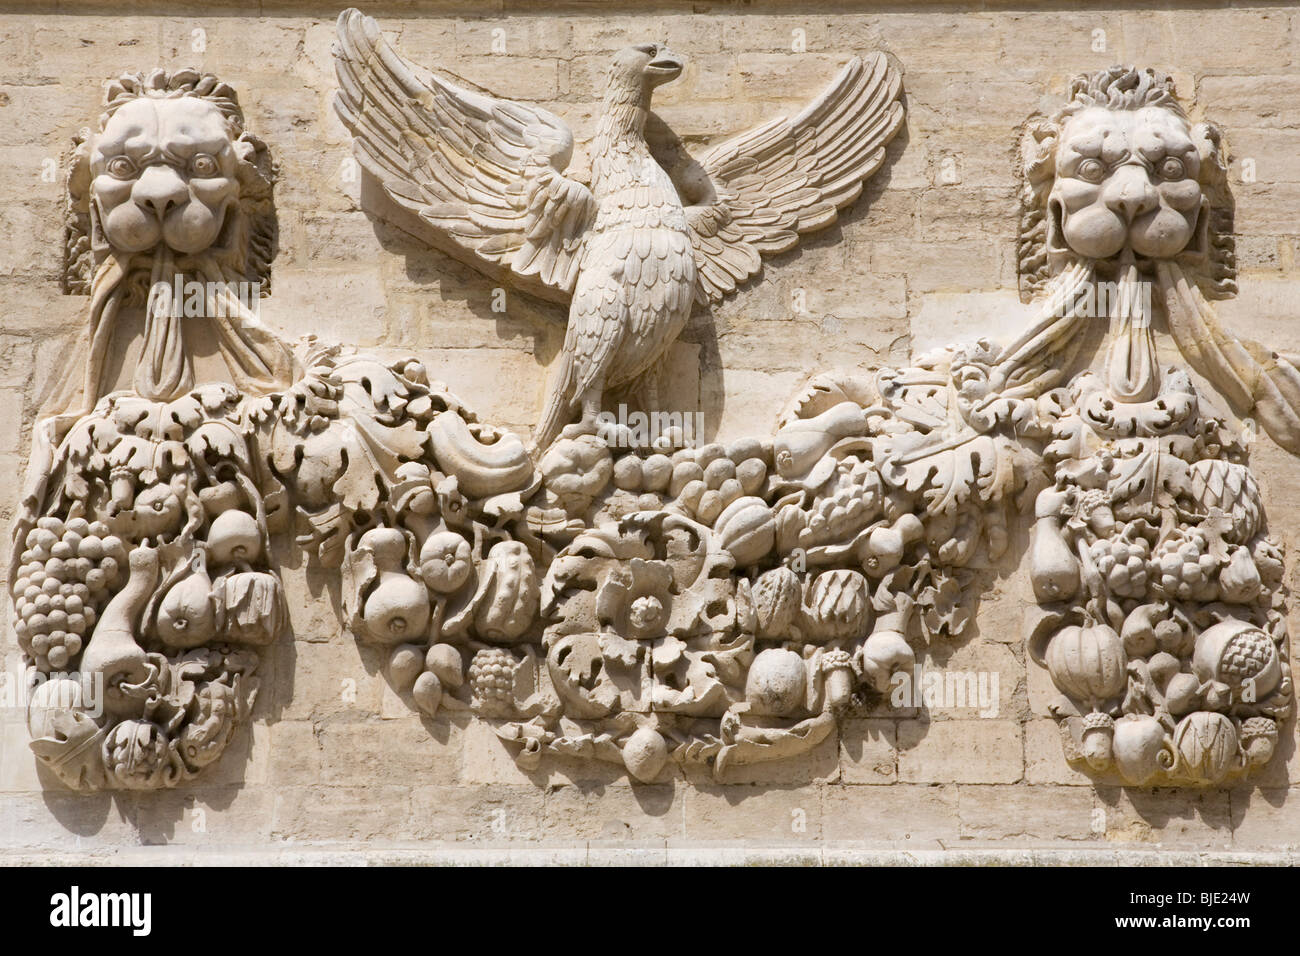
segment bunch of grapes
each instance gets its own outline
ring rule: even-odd
[[[855,457],[849,457],[840,461],[828,490],[818,495],[812,504],[806,539],[799,542],[805,546],[850,539],[879,516],[881,510],[882,490],[880,479],[872,463]]]
[[[471,705],[475,711],[485,717],[508,717],[514,710],[514,674],[516,662],[512,654],[504,649],[488,648],[477,651],[470,664],[468,673],[472,695]]]
[[[42,517],[27,536],[12,594],[16,615],[15,631],[21,646],[42,672],[63,670],[80,653],[101,611],[127,571],[127,547],[101,522],[90,523],[78,517],[65,522],[55,517]]]
[[[1153,563],[1159,574],[1159,585],[1166,596],[1182,600],[1213,600],[1213,586],[1220,561],[1208,552],[1208,541],[1204,533],[1195,528],[1177,530],[1156,547],[1153,557]]]
[[[729,449],[720,444],[707,445],[697,449],[681,449],[670,458],[672,466],[667,483],[667,490],[680,509],[707,525],[711,525],[726,507],[741,497],[761,494],[767,474],[767,467],[762,455],[761,445],[756,441],[735,442]],[[648,481],[650,470],[660,456],[653,456],[644,462]],[[618,480],[616,465],[616,485]]]
[[[1120,535],[1099,539],[1088,546],[1090,557],[1105,580],[1111,595],[1122,598],[1140,598],[1145,596],[1149,577],[1148,566],[1150,547],[1146,539],[1139,536]]]

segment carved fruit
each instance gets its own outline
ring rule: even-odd
[[[425,669],[435,674],[445,688],[454,689],[461,687],[464,681],[462,659],[460,653],[455,647],[445,644],[435,644],[429,648],[424,660]]]
[[[395,648],[389,659],[388,668],[389,677],[395,690],[401,693],[412,688],[425,666],[425,656],[422,649],[412,644],[402,644]]]
[[[1256,479],[1246,465],[1214,459],[1206,459],[1193,463],[1188,470],[1190,495],[1206,513],[1215,508],[1224,511],[1231,520],[1224,536],[1230,543],[1242,543],[1253,538],[1258,531],[1262,516],[1262,503]]]
[[[903,534],[892,526],[880,525],[873,529],[867,537],[859,555],[865,571],[873,577],[879,577],[895,569],[901,561],[905,545]]]
[[[507,541],[496,544],[490,551],[484,565],[483,582],[474,619],[476,632],[483,640],[500,643],[515,641],[528,629],[539,609],[540,589],[533,560],[525,545],[518,542]]]
[[[732,554],[738,568],[755,564],[770,552],[775,543],[776,527],[772,511],[762,499],[757,497],[739,497],[723,511],[715,524],[715,530],[720,546]]]
[[[1225,684],[1243,701],[1252,702],[1261,700],[1276,688],[1281,678],[1281,666],[1276,646],[1267,633],[1244,620],[1227,620],[1206,629],[1197,637],[1193,659],[1193,670],[1202,681],[1213,681]]]
[[[461,535],[453,531],[440,531],[429,536],[420,550],[420,573],[427,586],[436,593],[451,594],[465,584],[473,569],[471,548],[468,541]]]
[[[63,715],[71,715],[84,710],[82,681],[69,677],[55,677],[41,683],[30,695],[27,713],[28,729],[33,740],[57,736]]]
[[[661,734],[650,728],[640,728],[631,735],[623,745],[622,754],[625,765],[630,775],[639,781],[648,783],[657,778],[668,758],[667,742]]]
[[[897,672],[913,673],[915,668],[915,653],[902,634],[895,630],[876,630],[865,642],[862,649],[862,667],[865,678],[877,692],[884,693],[888,688],[893,674]]]
[[[168,590],[159,607],[157,618],[157,635],[167,647],[182,649],[197,647],[211,640],[217,632],[217,618],[212,584],[200,558],[192,570]]]
[[[1049,516],[1041,518],[1033,526],[1030,567],[1033,589],[1038,600],[1045,603],[1070,599],[1077,593],[1080,581],[1078,561],[1071,552],[1061,533],[1057,518]]]
[[[1262,587],[1262,582],[1259,571],[1249,550],[1243,547],[1237,547],[1233,551],[1226,566],[1221,569],[1219,579],[1222,600],[1229,603],[1251,603],[1258,597]]]
[[[218,566],[238,561],[253,562],[261,555],[262,537],[256,519],[246,512],[233,509],[222,512],[212,521],[207,538],[208,556],[214,565]]]
[[[272,573],[249,571],[226,576],[223,592],[225,626],[224,633],[226,639],[234,642],[258,645],[268,645],[274,641],[284,626],[287,617],[283,592],[279,579]]]
[[[436,713],[441,703],[443,688],[439,678],[431,672],[425,671],[416,678],[412,690],[412,698],[421,711],[431,716]]]
[[[869,584],[861,572],[845,569],[837,569],[823,572],[814,579],[804,602],[805,635],[813,640],[826,641],[857,636],[867,629],[871,609]]]
[[[388,528],[378,528],[365,533],[359,547],[370,550],[378,576],[377,584],[365,600],[362,616],[367,636],[380,643],[397,644],[422,636],[427,626],[430,612],[429,596],[425,587],[400,569],[406,556],[406,539],[402,532]]]
[[[806,696],[807,675],[804,661],[800,655],[793,651],[775,648],[762,651],[753,660],[746,679],[745,696],[750,705],[750,712],[756,715],[778,717],[788,715],[803,704]]]
[[[1125,781],[1135,786],[1144,785],[1162,770],[1167,770],[1172,764],[1172,754],[1167,744],[1164,729],[1154,716],[1125,716],[1115,723],[1112,747],[1114,760],[1117,769]]]
[[[1057,688],[1074,700],[1094,704],[1116,697],[1125,690],[1127,662],[1122,640],[1110,626],[1096,624],[1086,627],[1072,626],[1059,631],[1048,645],[1045,657],[1047,667]]]
[[[1187,673],[1176,673],[1170,679],[1165,691],[1165,705],[1170,714],[1176,717],[1189,713],[1200,704],[1200,684],[1195,675]]]
[[[510,716],[514,709],[514,673],[516,665],[515,657],[508,651],[496,648],[478,650],[470,663],[469,676],[472,699],[471,706],[476,713],[489,718],[505,718]]]
[[[1214,712],[1198,711],[1181,720],[1173,733],[1173,743],[1181,758],[1182,770],[1196,782],[1213,783],[1218,782],[1239,765],[1241,757],[1236,728],[1228,717]]]
[[[800,607],[802,591],[797,575],[787,567],[779,567],[763,573],[756,579],[751,592],[756,618],[756,633],[760,638],[777,639],[790,639]]]
[[[141,701],[122,692],[121,684],[141,684],[148,676],[145,651],[135,642],[134,633],[142,612],[157,582],[159,563],[158,550],[148,547],[137,547],[129,553],[130,572],[126,585],[107,605],[84,653],[80,666],[83,674],[103,674],[103,704],[105,712],[112,716],[131,716],[140,709]]]
[[[1081,751],[1088,765],[1095,770],[1105,770],[1110,766],[1113,756],[1113,744],[1114,722],[1110,715],[1094,711],[1084,715],[1081,737]]]

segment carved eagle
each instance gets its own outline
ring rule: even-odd
[[[565,174],[573,151],[573,135],[563,121],[546,110],[469,91],[418,68],[401,57],[384,38],[374,20],[353,9],[342,12],[336,25],[337,112],[354,136],[354,155],[393,200],[431,226],[436,244],[495,277],[508,272],[518,286],[571,304],[564,350],[551,376],[547,405],[533,437],[538,449],[545,449],[579,408],[583,417],[566,434],[594,432],[603,391],[643,380],[649,397],[654,394],[654,370],[686,323],[694,303],[715,304],[761,270],[763,257],[792,249],[801,235],[830,225],[883,162],[886,145],[902,125],[901,73],[881,54],[853,58],[820,96],[792,118],[780,117],[711,149],[692,169],[701,201],[688,204],[645,140],[652,90],[680,75],[683,60],[660,42],[634,45],[617,52],[610,66],[591,155],[590,186]]]

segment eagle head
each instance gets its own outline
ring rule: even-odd
[[[683,58],[669,49],[666,43],[656,43],[650,42],[625,47],[616,54],[611,65],[609,80],[612,86],[631,92],[643,93],[675,79],[681,74],[684,64]]]

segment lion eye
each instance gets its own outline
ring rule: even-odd
[[[136,173],[136,168],[133,162],[128,158],[124,156],[113,157],[107,164],[106,168],[110,175],[115,177],[124,179],[132,176]]]
[[[1078,177],[1088,182],[1097,183],[1101,181],[1105,175],[1106,169],[1102,162],[1094,158],[1088,158],[1080,162],[1076,171]]]
[[[1184,165],[1182,161],[1174,157],[1168,157],[1162,161],[1158,168],[1160,176],[1164,179],[1171,180],[1175,180],[1184,178],[1186,174]]]
[[[216,160],[211,156],[207,154],[198,154],[191,160],[191,167],[193,174],[202,177],[210,177],[217,174],[218,168]]]

